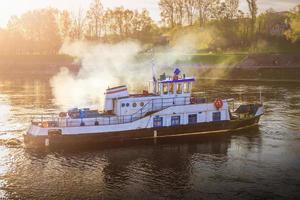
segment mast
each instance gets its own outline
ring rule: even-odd
[[[259,90],[259,92],[260,104],[264,104],[263,103],[262,100],[263,102],[262,97],[262,89],[260,85]]]
[[[157,81],[156,76],[155,65],[154,54],[154,50],[153,48],[150,50],[151,54],[151,63],[152,71],[153,87],[153,94],[157,94]]]

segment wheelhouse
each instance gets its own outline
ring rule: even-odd
[[[171,77],[161,80],[158,83],[158,92],[160,96],[174,96],[186,94],[191,94],[192,90],[193,81],[194,83],[195,79],[192,77],[188,77],[182,76],[184,77],[178,77],[174,79],[174,76],[173,78]]]

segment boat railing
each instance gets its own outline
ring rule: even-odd
[[[202,93],[193,93],[193,96],[180,97],[158,98],[149,100],[144,106],[134,113],[130,115],[124,115],[118,116],[114,115],[108,116],[101,115],[101,117],[87,118],[82,118],[76,119],[68,117],[54,117],[58,115],[53,113],[41,115],[33,117],[31,121],[33,125],[37,125],[43,127],[65,127],[88,126],[94,126],[109,125],[129,123],[140,119],[144,117],[149,114],[166,108],[172,106],[177,106],[191,104],[199,104],[204,103],[211,102],[220,95],[209,94],[208,96]],[[234,112],[236,108],[238,108],[240,104],[253,102],[263,104],[261,89],[260,88],[259,95],[259,103],[257,100],[257,92],[253,93],[255,95],[250,95],[248,91],[246,98],[240,94],[234,97],[234,99],[226,99],[229,105],[230,112]],[[205,98],[202,97],[205,96]]]
[[[55,114],[47,115],[42,115],[37,118],[32,118],[32,124],[42,127],[66,127],[89,126],[95,126],[110,125],[123,124],[133,122],[142,118],[154,112],[173,106],[181,106],[183,105],[205,103],[207,101],[202,99],[201,103],[199,99],[194,99],[188,96],[186,97],[180,97],[164,98],[152,99],[147,102],[143,107],[136,112],[130,115],[123,115],[119,116],[113,115],[105,116],[90,118],[76,118],[76,119],[68,117],[55,117],[54,118]]]
[[[193,97],[188,96],[186,97],[160,98],[156,99],[152,99],[147,102],[143,107],[134,113],[130,115],[122,115],[118,116],[114,115],[102,115],[98,117],[88,118],[81,118],[59,117],[54,117],[54,114],[49,115],[42,115],[37,118],[32,119],[32,124],[42,127],[67,127],[90,126],[97,126],[110,125],[123,124],[133,122],[153,113],[157,111],[165,109],[172,106],[180,106],[184,105],[193,104],[207,103],[207,100],[203,98]],[[229,104],[234,99],[227,99]]]

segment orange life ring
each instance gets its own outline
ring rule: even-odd
[[[42,122],[42,128],[48,128],[49,127],[48,122]]]
[[[223,107],[223,101],[219,98],[217,98],[216,100],[215,98],[214,105],[216,108],[216,109],[220,110],[219,109]]]
[[[68,114],[64,112],[60,112],[59,115],[59,117],[66,117],[67,115]]]

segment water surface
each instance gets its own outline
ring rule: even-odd
[[[226,82],[211,84],[197,83],[196,91],[205,92],[200,94],[213,98],[219,96],[228,97],[232,96],[239,100],[245,100],[244,93],[248,96],[257,96],[258,87],[262,88],[266,110],[266,114],[262,118],[258,128],[229,135],[223,134],[219,136],[207,137],[178,138],[174,140],[152,141],[109,148],[78,151],[41,152],[26,150],[22,144],[7,144],[10,140],[15,139],[22,140],[22,135],[30,123],[31,115],[44,112],[50,113],[57,112],[59,108],[53,104],[53,98],[48,80],[20,79],[7,79],[1,78],[0,83],[0,196],[9,199],[160,199],[300,199],[300,86],[296,83],[280,83]]]

